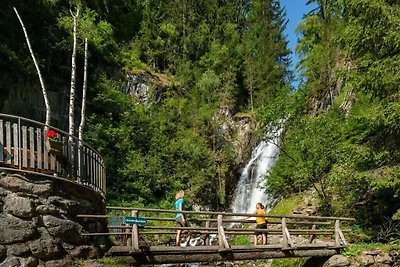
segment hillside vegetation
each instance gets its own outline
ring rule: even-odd
[[[357,217],[358,238],[364,241],[398,242],[400,209],[400,90],[400,4],[395,0],[309,0],[316,3],[317,9],[305,16],[298,28],[300,38],[297,50],[302,59],[297,69],[303,80],[296,90],[290,86],[292,75],[288,69],[290,52],[283,31],[286,24],[285,13],[277,0],[228,1],[184,0],[65,1],[61,0],[21,1],[3,0],[0,12],[0,111],[44,121],[44,111],[38,79],[17,19],[12,9],[13,5],[18,9],[26,25],[49,92],[54,126],[66,129],[71,65],[72,33],[72,19],[70,11],[81,10],[78,22],[78,52],[77,103],[80,103],[83,66],[83,38],[89,38],[89,68],[88,125],[84,136],[105,158],[107,166],[107,203],[124,205],[141,205],[171,208],[175,189],[185,189],[190,203],[214,209],[227,209],[244,160],[239,160],[234,135],[226,128],[227,119],[250,120],[256,124],[256,139],[268,138],[268,130],[284,125],[281,157],[268,179],[268,193],[282,197],[313,188],[321,214]],[[129,78],[151,77],[144,102],[128,92]]]

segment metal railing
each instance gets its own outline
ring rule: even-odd
[[[0,169],[30,173],[34,173],[53,177],[57,179],[64,179],[81,185],[93,189],[104,197],[106,188],[105,164],[101,156],[95,149],[73,136],[61,130],[36,121],[16,116],[0,113]],[[52,139],[47,137],[47,132],[51,130],[55,131],[57,137]]]

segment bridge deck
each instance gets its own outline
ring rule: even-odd
[[[290,249],[284,249],[279,245],[261,245],[259,246],[234,246],[222,249],[218,246],[197,246],[191,247],[157,246],[141,247],[137,250],[132,250],[131,246],[115,246],[110,249],[108,253],[109,256],[130,256],[134,264],[151,264],[193,262],[209,262],[228,261],[249,260],[264,259],[283,258],[294,257],[331,256],[339,253],[340,249],[345,246],[340,247],[325,245],[305,245]]]

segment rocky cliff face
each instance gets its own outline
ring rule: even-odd
[[[103,201],[97,194],[89,190],[65,181],[53,179],[46,179],[40,176],[14,174],[2,172],[0,178],[0,266],[4,267],[13,266],[64,266],[74,258],[92,258],[102,253],[102,250],[106,248],[106,242],[104,238],[89,239],[81,234],[85,232],[101,232],[106,230],[106,222],[94,221],[78,218],[77,214],[105,214],[105,207]]]

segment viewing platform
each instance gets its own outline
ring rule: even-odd
[[[61,130],[30,119],[0,113],[0,170],[45,176],[54,179],[58,179],[85,187],[95,191],[103,198],[105,197],[106,187],[106,177],[104,160],[96,150],[76,137],[69,134]]]

